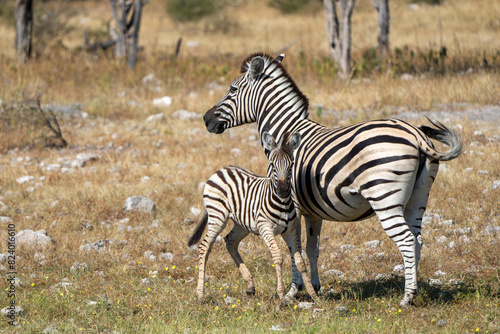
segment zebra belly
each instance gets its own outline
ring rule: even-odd
[[[258,235],[260,235],[259,227],[254,219],[248,219],[248,217],[236,216],[232,214],[230,216],[234,223],[239,225],[243,227],[251,233]],[[287,223],[283,222],[277,222],[270,218],[262,219],[261,217],[260,221],[266,224],[271,224],[273,227],[273,231],[274,235],[278,235],[284,233],[288,227],[282,225]]]
[[[306,205],[299,202],[298,206],[301,213],[311,215],[320,218],[324,220],[344,222],[361,220],[373,216],[374,214],[369,202],[360,194],[351,188],[347,187],[340,190],[343,195],[343,201],[339,200],[335,195],[335,191],[326,192],[332,194],[329,196],[321,197],[314,206],[309,202],[305,201]],[[343,202],[350,203],[347,205]]]

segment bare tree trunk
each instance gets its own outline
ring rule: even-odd
[[[125,7],[124,0],[110,0],[112,6],[114,18],[116,23],[118,32],[116,40],[116,45],[115,54],[117,58],[121,58],[125,57],[126,53],[125,27],[126,17]],[[121,19],[118,13],[117,2],[120,7]]]
[[[389,8],[388,0],[371,0],[372,6],[377,12],[378,18],[378,30],[377,49],[381,55],[386,55],[389,51],[389,23],[390,19]]]
[[[332,57],[338,64],[344,77],[348,76],[351,70],[350,65],[351,41],[351,17],[356,0],[337,0],[341,17],[341,22],[339,23],[335,2],[335,0],[323,0],[325,8],[325,12],[327,29],[327,34],[329,46],[329,50]]]
[[[128,62],[128,68],[135,68],[137,59],[138,37],[140,26],[142,11],[142,0],[135,0],[135,6],[132,17],[133,25],[133,30],[131,36],[132,40]]]
[[[22,63],[26,63],[31,56],[32,40],[33,25],[33,21],[32,0],[17,0],[15,17],[16,21],[16,34],[15,47],[18,58],[20,59]]]

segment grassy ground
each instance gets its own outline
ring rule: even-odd
[[[482,234],[488,225],[498,225],[500,190],[492,188],[493,181],[500,179],[500,125],[498,119],[479,121],[469,119],[467,109],[500,104],[499,3],[491,0],[481,6],[462,0],[435,7],[421,4],[415,12],[403,1],[391,1],[391,58],[381,62],[369,56],[376,39],[376,19],[368,1],[358,1],[353,20],[353,55],[355,72],[350,83],[337,79],[335,65],[328,59],[322,12],[284,16],[266,6],[265,1],[254,1],[229,8],[222,16],[197,23],[176,24],[168,18],[161,3],[153,2],[146,7],[140,42],[145,47],[134,72],[108,54],[82,54],[72,50],[83,43],[83,27],[100,31],[111,16],[109,8],[99,2],[71,3],[79,12],[67,21],[76,27],[41,52],[29,65],[16,65],[9,47],[0,52],[0,98],[6,106],[33,96],[41,96],[42,104],[80,104],[87,117],[58,117],[69,147],[51,150],[35,144],[26,124],[3,125],[0,145],[0,215],[12,218],[16,231],[45,229],[56,244],[46,251],[16,248],[16,266],[21,283],[16,289],[16,303],[26,311],[15,328],[0,322],[2,332],[39,332],[51,326],[62,332],[184,332],[268,332],[272,329],[304,333],[414,333],[496,333],[500,331],[499,236]],[[245,285],[222,244],[216,244],[208,262],[207,303],[199,306],[195,298],[196,252],[185,246],[198,218],[190,212],[191,207],[203,209],[199,185],[221,166],[233,164],[265,174],[266,160],[258,144],[254,125],[229,130],[221,136],[207,133],[200,116],[218,100],[238,73],[241,60],[254,51],[274,52],[293,42],[283,63],[311,102],[311,117],[322,124],[335,126],[382,117],[396,117],[407,111],[446,111],[453,116],[445,124],[461,129],[465,153],[439,173],[432,191],[428,210],[434,219],[423,228],[425,246],[419,272],[420,292],[414,308],[400,309],[398,305],[403,293],[403,278],[392,269],[402,262],[396,247],[385,235],[377,219],[354,223],[324,223],[319,266],[324,291],[316,311],[297,308],[298,301],[308,301],[304,293],[287,308],[276,310],[275,273],[263,242],[254,236],[243,241],[242,254],[254,276],[258,291],[252,299],[245,296]],[[139,194],[156,201],[156,215],[122,211],[126,198]],[[101,156],[82,168],[47,171],[47,165],[64,163],[87,151]],[[105,239],[126,240],[108,246],[104,253],[82,252],[79,246]],[[184,121],[170,117],[179,108],[200,113],[199,119]],[[167,95],[174,99],[171,108],[153,107],[152,99]],[[144,258],[146,252],[173,254],[173,260]],[[171,58],[177,39],[182,36],[185,43],[178,59]],[[451,230],[472,227],[469,243]],[[13,26],[0,24],[0,34],[13,41]],[[7,227],[0,230],[0,249],[7,250]],[[158,85],[143,83],[142,79],[151,72],[161,81]],[[165,121],[146,122],[147,116],[164,113]],[[85,271],[69,271],[75,262],[88,264]],[[34,181],[20,185],[15,179],[30,174]],[[381,240],[378,249],[366,248],[365,241]],[[231,29],[221,32],[216,23],[225,19]],[[0,307],[8,306],[7,293],[0,295]],[[446,59],[435,58],[444,45],[447,49]],[[53,287],[66,279],[72,285],[67,288]],[[357,246],[343,254],[340,245]],[[327,272],[333,268],[345,274],[339,277]],[[438,223],[445,220],[454,220],[452,227]],[[428,280],[440,278],[442,284],[435,286]],[[199,47],[189,47],[188,40],[199,42]],[[404,73],[411,74],[410,80],[401,80]],[[388,274],[387,279],[377,279],[377,274]],[[285,275],[285,285],[290,283],[290,274]],[[5,279],[0,288],[9,289]],[[285,274],[291,263],[287,258]],[[226,304],[227,296],[235,299]]]

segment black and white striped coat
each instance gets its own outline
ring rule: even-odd
[[[430,190],[438,171],[439,162],[457,158],[461,151],[461,142],[458,136],[442,124],[432,123],[435,127],[422,126],[418,128],[401,120],[394,119],[370,121],[340,128],[328,128],[308,119],[308,100],[298,88],[281,64],[284,55],[273,58],[263,54],[253,54],[242,63],[242,75],[234,80],[224,97],[205,114],[204,119],[208,132],[219,133],[242,124],[256,122],[260,134],[267,132],[278,137],[288,131],[301,134],[301,144],[295,155],[293,191],[294,200],[299,214],[305,217],[307,236],[306,250],[311,266],[312,283],[317,291],[320,287],[317,265],[322,220],[339,221],[354,221],[361,220],[376,214],[388,236],[396,243],[404,260],[405,272],[405,295],[400,305],[410,305],[417,293],[417,270],[422,242],[420,233],[422,217],[426,209]],[[303,282],[294,267],[290,296],[294,295]],[[443,142],[449,146],[449,150],[442,153],[436,150],[430,138]]]
[[[308,277],[303,260],[299,251],[300,248],[295,230],[297,215],[291,195],[291,183],[293,160],[293,152],[299,145],[301,135],[285,133],[278,145],[273,137],[265,133],[263,137],[264,146],[270,151],[269,160],[268,177],[259,176],[245,169],[237,167],[227,167],[220,170],[211,176],[205,186],[203,195],[206,212],[189,241],[187,245],[192,246],[200,240],[207,224],[208,229],[203,240],[199,246],[199,255],[198,259],[199,275],[196,293],[200,303],[204,298],[204,283],[206,262],[212,246],[217,237],[226,226],[230,217],[234,221],[234,226],[232,230],[225,238],[227,249],[238,267],[247,285],[247,294],[255,294],[255,289],[253,280],[238,251],[238,243],[250,233],[260,235],[265,241],[271,252],[277,273],[277,291],[281,301],[284,302],[284,291],[281,274],[282,256],[274,238],[275,235],[281,234],[293,255],[299,270],[306,284],[306,288],[313,298],[317,296]]]

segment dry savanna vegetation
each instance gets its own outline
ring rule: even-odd
[[[311,6],[302,11],[285,15],[264,0],[230,2],[215,14],[195,22],[175,22],[166,12],[166,1],[151,1],[144,9],[138,66],[132,71],[110,51],[81,52],[85,28],[93,39],[107,39],[107,26],[113,15],[108,1],[36,1],[35,11],[40,16],[34,41],[33,59],[24,65],[15,62],[13,21],[2,3],[0,69],[0,253],[7,254],[9,226],[15,225],[15,232],[44,230],[52,240],[46,247],[16,246],[15,304],[23,309],[14,327],[1,320],[0,331],[7,333],[37,333],[53,330],[72,333],[257,332],[281,331],[301,333],[500,333],[499,243],[500,177],[500,3],[495,0],[474,1],[456,0],[434,5],[391,0],[391,55],[380,60],[373,51],[377,32],[376,16],[368,0],[359,0],[354,8],[352,39],[353,72],[348,80],[341,80],[327,50],[324,14],[320,6]],[[258,141],[255,125],[246,125],[218,135],[207,133],[202,120],[203,113],[219,100],[238,73],[241,61],[253,52],[263,51],[274,55],[286,48],[284,65],[311,102],[311,119],[332,127],[378,118],[400,117],[418,125],[427,123],[426,115],[460,131],[465,149],[458,159],[443,164],[432,190],[423,229],[424,246],[419,271],[420,292],[413,307],[402,309],[398,306],[404,290],[403,276],[395,267],[403,263],[396,246],[388,239],[376,218],[350,223],[324,222],[320,250],[321,300],[310,308],[303,308],[308,296],[302,291],[293,304],[277,310],[275,271],[265,244],[255,235],[245,239],[239,249],[256,281],[256,296],[247,297],[243,280],[221,241],[215,245],[207,265],[206,304],[196,303],[196,250],[187,248],[187,240],[201,216],[203,205],[200,185],[217,169],[226,165],[238,165],[264,175],[267,162]],[[127,198],[140,195],[155,202],[155,212],[124,210]],[[63,146],[46,126],[54,114],[67,145]],[[0,308],[9,306],[10,281],[1,280]],[[286,253],[284,269],[286,287],[291,282],[290,259]],[[152,100],[171,96],[171,106],[157,106]],[[184,38],[177,59],[173,55],[178,38]],[[10,264],[0,257],[3,273]]]

